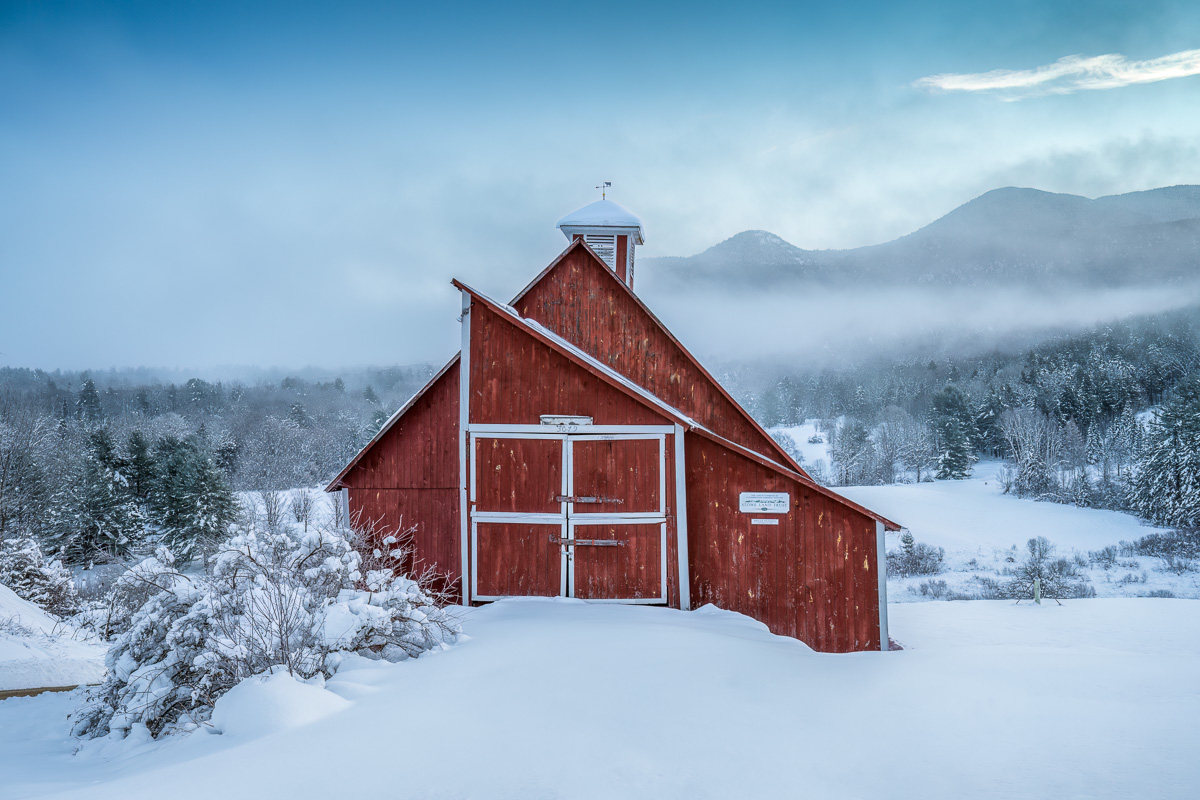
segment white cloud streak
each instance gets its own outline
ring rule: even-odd
[[[1078,91],[1112,89],[1137,84],[1155,82],[1200,74],[1200,48],[1140,61],[1133,61],[1120,54],[1110,54],[1086,57],[1078,55],[1065,56],[1052,64],[1026,70],[1012,70],[1000,69],[982,73],[964,74],[941,74],[924,77],[914,82],[915,87],[939,91],[998,92],[1007,95],[1007,99],[1050,94],[1070,94]]]

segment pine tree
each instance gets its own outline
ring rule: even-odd
[[[78,610],[79,598],[70,571],[65,568],[60,560],[47,560],[36,540],[26,537],[8,541],[0,550],[0,583],[6,586],[22,598],[56,615],[65,616]]]
[[[143,532],[145,519],[114,452],[111,435],[106,428],[100,428],[91,435],[87,454],[77,488],[65,487],[56,500],[61,506],[54,521],[52,539],[60,556],[69,563],[85,563],[127,556]]]
[[[975,415],[965,394],[955,386],[949,385],[932,397],[932,426],[934,431],[938,455],[938,465],[937,478],[942,479],[961,479],[970,475],[972,465],[976,459],[974,452],[974,423]]]
[[[127,474],[131,491],[138,499],[144,501],[149,497],[155,476],[155,464],[150,451],[149,443],[140,431],[134,430],[127,439],[126,452]]]
[[[1200,377],[1177,385],[1175,396],[1164,405],[1158,418],[1151,424],[1149,436],[1131,482],[1131,504],[1141,516],[1161,524],[1183,527],[1200,526]]]
[[[99,421],[103,416],[99,393],[90,377],[84,380],[76,402],[76,412],[78,417],[89,422]]]
[[[155,489],[151,497],[151,520],[160,531],[162,543],[185,561],[208,551],[227,534],[227,530],[235,515],[235,498],[224,473],[209,450],[207,438],[202,430],[184,440],[173,437],[165,437],[155,446],[159,469]]]

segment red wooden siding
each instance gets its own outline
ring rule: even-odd
[[[606,383],[536,339],[532,335],[477,301],[472,306],[470,318],[470,423],[475,424],[539,424],[541,415],[547,414],[592,416],[596,424],[665,424],[670,421],[637,400]]]
[[[580,525],[575,528],[575,538],[590,540],[617,540],[623,542],[621,546],[578,546],[574,548],[575,597],[583,599],[631,599],[654,598],[662,596],[662,543],[661,522],[649,523],[620,523]]]
[[[450,583],[460,577],[458,478],[458,366],[455,362],[380,439],[343,478],[342,482],[349,490],[350,512],[361,524],[371,520],[388,532],[416,525],[413,539],[416,567],[429,567],[447,576]]]
[[[618,235],[616,238],[616,254],[614,263],[617,276],[620,280],[628,284],[628,276],[627,272],[628,260],[628,243],[629,237],[626,235]]]
[[[875,521],[803,485],[704,438],[692,435],[687,441],[689,555],[691,563],[691,598],[694,606],[710,603],[746,614],[765,623],[772,632],[799,638],[821,652],[843,652],[879,648]],[[789,492],[793,511],[784,515],[744,514],[737,509],[741,491]],[[753,518],[778,520],[779,525],[753,525]]]
[[[478,476],[475,489],[475,508],[480,512],[560,513],[561,504],[556,498],[562,494],[562,442],[558,440],[499,438],[491,438],[481,435],[473,438],[473,457]]]
[[[557,525],[532,524],[527,522],[477,522],[477,536],[479,545],[478,568],[476,587],[479,595],[492,597],[499,596],[556,596],[560,594],[561,580],[561,561],[560,546],[551,540],[561,537],[561,527]]]
[[[690,358],[650,315],[614,281],[606,266],[580,246],[562,256],[558,263],[513,304],[521,315],[538,322],[676,408],[722,436],[783,463],[777,445],[758,428]]]
[[[575,503],[574,510],[575,514],[656,512],[660,510],[660,484],[659,441],[655,439],[609,440],[584,439],[573,442],[574,495],[613,501],[593,503]]]

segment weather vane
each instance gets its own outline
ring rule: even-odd
[[[604,181],[601,185],[597,185],[595,188],[601,189],[602,193],[602,200],[606,198],[606,188],[610,188],[612,184],[611,181]]]

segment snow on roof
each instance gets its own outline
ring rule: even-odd
[[[567,227],[595,227],[636,228],[640,239],[644,237],[642,222],[635,214],[617,203],[605,199],[593,203],[563,217],[556,225],[560,229]]]

